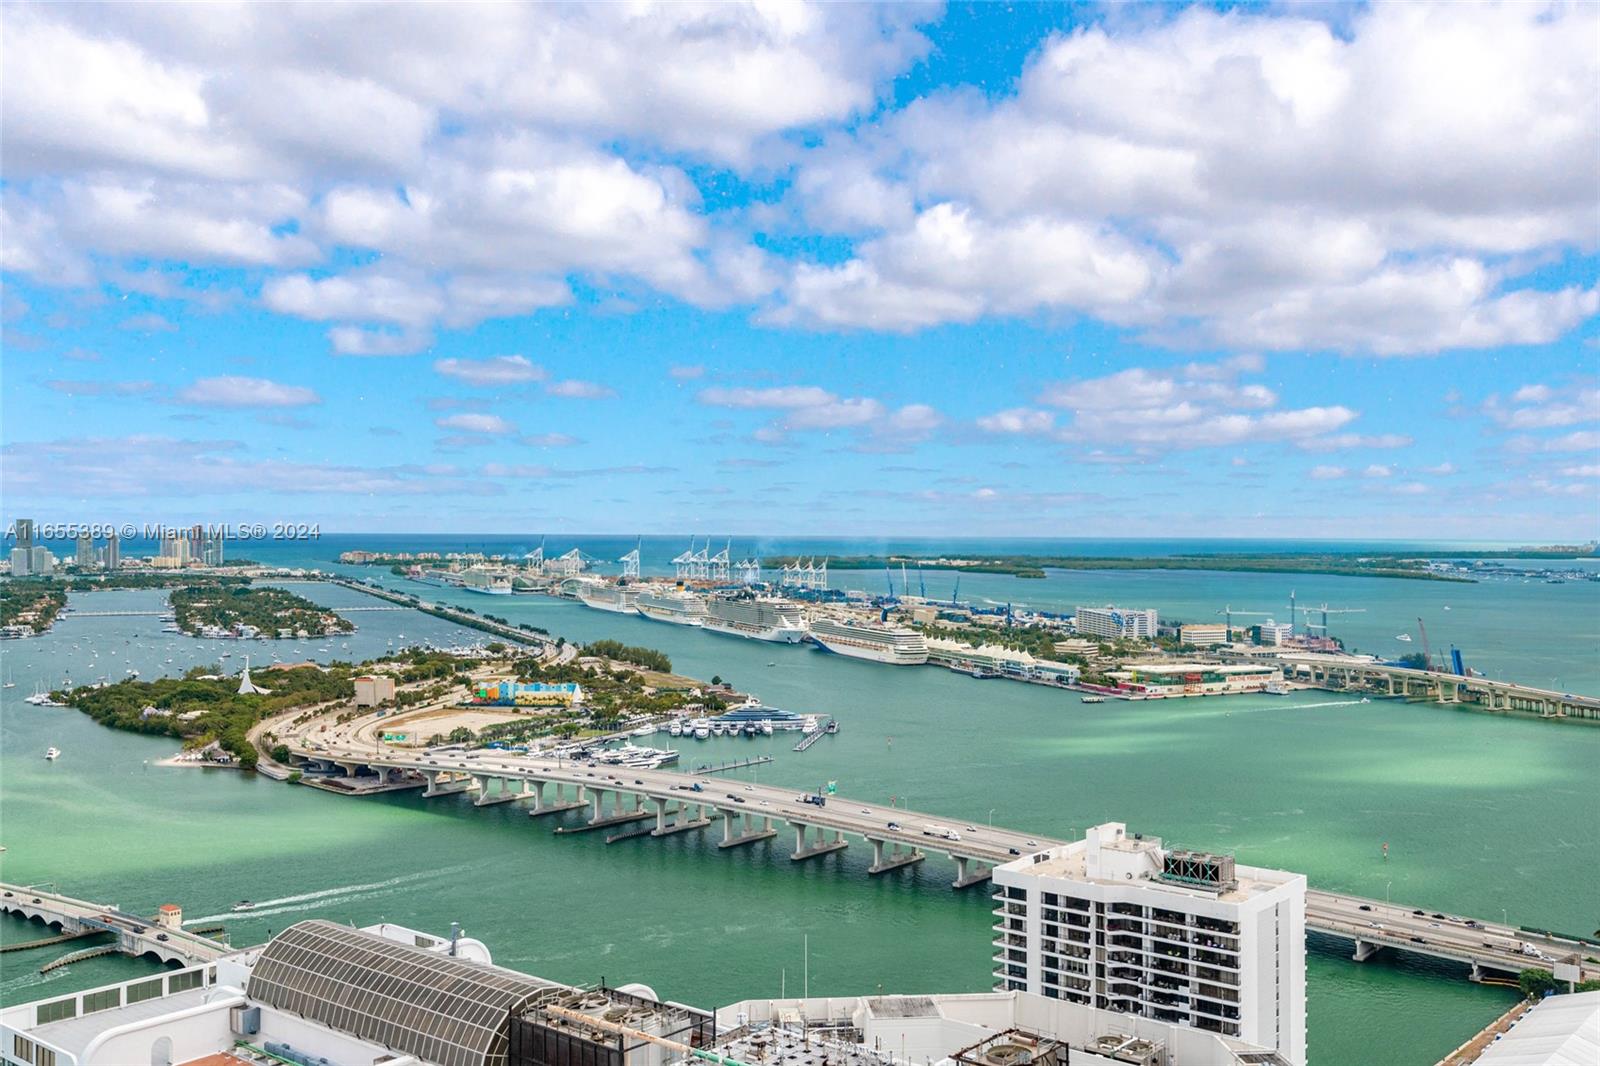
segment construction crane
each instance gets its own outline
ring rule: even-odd
[[[1225,615],[1225,627],[1230,637],[1233,630],[1232,618],[1235,614],[1243,617],[1254,616],[1271,618],[1270,612],[1237,611],[1228,606],[1221,610],[1214,613]]]
[[[1418,617],[1417,619],[1422,642],[1426,670],[1431,672],[1433,669],[1433,664],[1431,656],[1431,651],[1427,634],[1422,618]]]
[[[1308,607],[1303,609],[1307,615],[1316,611],[1321,617],[1321,624],[1306,622],[1304,627],[1308,630],[1320,629],[1326,637],[1328,630],[1328,618],[1329,614],[1365,613],[1365,608],[1331,608],[1326,603],[1318,607]]]

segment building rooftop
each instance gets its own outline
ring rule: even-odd
[[[104,1013],[89,1013],[40,1025],[33,1028],[28,1035],[80,1057],[91,1042],[112,1024],[120,1025],[160,1017],[179,1010],[202,1005],[207,1000],[210,989],[199,987],[167,996],[124,1005],[115,1012],[115,1023],[108,1023]]]
[[[506,1018],[546,991],[564,987],[519,972],[467,961],[322,920],[308,920],[285,929],[262,949],[245,988],[251,999],[442,1066],[504,1066],[507,1054]]]
[[[1013,875],[1058,878],[1089,883],[1125,885],[1135,882],[1144,888],[1172,893],[1176,897],[1205,898],[1238,903],[1274,890],[1300,876],[1286,871],[1234,865],[1232,880],[1219,891],[1160,878],[1167,853],[1179,854],[1179,850],[1164,848],[1160,838],[1127,834],[1123,823],[1109,823],[1089,829],[1084,839],[1018,859],[997,868]]]
[[[1476,1060],[1476,1066],[1591,1066],[1600,1061],[1600,991],[1547,997],[1529,1010],[1519,1021]]]

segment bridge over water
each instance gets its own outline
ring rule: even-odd
[[[117,905],[80,900],[44,889],[0,882],[0,911],[38,920],[62,934],[112,933],[118,939],[108,946],[131,956],[150,955],[164,962],[191,965],[210,961],[233,950],[228,945],[183,929],[165,927],[154,920],[123,912]]]
[[[806,802],[793,789],[703,777],[671,771],[605,767],[506,752],[430,754],[384,750],[374,753],[334,741],[312,750],[299,735],[286,738],[291,751],[309,763],[342,769],[349,778],[366,777],[376,789],[420,787],[428,797],[471,791],[476,806],[523,802],[530,817],[582,811],[578,824],[562,824],[556,833],[611,830],[607,842],[696,831],[720,824],[722,849],[776,838],[780,821],[795,835],[790,860],[800,862],[845,849],[857,837],[872,849],[871,875],[880,875],[942,855],[954,863],[953,889],[967,888],[988,881],[995,866],[1066,842],[1005,828],[967,824],[961,820],[836,796],[827,796],[825,806]],[[1599,945],[1417,907],[1334,892],[1307,890],[1306,928],[1354,941],[1354,960],[1363,962],[1386,948],[1464,963],[1476,981],[1488,972],[1511,974],[1576,953],[1585,958],[1600,955]],[[1584,975],[1600,977],[1600,965],[1584,961]]]

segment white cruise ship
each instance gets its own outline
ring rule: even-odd
[[[703,626],[706,630],[766,641],[792,644],[801,642],[808,631],[799,605],[776,599],[745,597],[713,597],[706,604]]]
[[[810,623],[811,637],[824,649],[841,655],[894,665],[918,665],[927,663],[929,652],[925,637],[919,632],[910,629],[814,617]]]
[[[635,602],[636,610],[646,618],[683,625],[701,626],[705,617],[706,606],[703,597],[681,590],[648,590],[639,593]]]
[[[578,584],[576,594],[578,599],[587,606],[594,609],[623,614],[631,614],[636,613],[637,590],[630,586],[621,586],[607,582],[585,581]]]
[[[471,569],[462,574],[462,588],[467,591],[492,595],[510,595],[512,591],[512,582],[509,574],[485,570]]]

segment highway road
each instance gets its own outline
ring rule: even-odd
[[[968,862],[998,865],[1066,842],[1044,836],[839,796],[827,796],[825,806],[809,805],[795,789],[661,770],[630,769],[500,751],[430,753],[375,746],[363,734],[362,718],[314,734],[322,750],[309,750],[303,745],[318,722],[308,723],[286,741],[298,754],[333,761],[417,771],[469,774],[479,778],[563,783],[607,794],[600,821],[615,815],[616,793],[665,803],[704,804],[708,814],[748,815],[829,830],[951,857],[961,863],[963,876]],[[1424,907],[1311,889],[1307,890],[1307,929],[1347,937],[1356,942],[1358,959],[1383,946],[1515,974],[1528,966],[1550,967],[1554,961],[1578,950],[1584,956],[1600,956],[1600,948],[1524,932],[1503,923],[1488,923]],[[1600,965],[1584,963],[1585,977],[1600,977]]]

